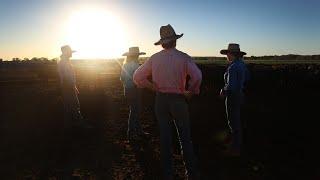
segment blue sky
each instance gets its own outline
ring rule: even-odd
[[[320,54],[320,0],[267,0],[245,0],[241,1],[235,0],[180,1],[132,0],[106,0],[102,1],[66,0],[0,0],[0,58],[10,59],[14,57],[51,57],[59,57],[59,47],[67,42],[63,35],[65,22],[69,15],[79,7],[96,7],[111,12],[121,20],[127,33],[127,42],[125,46],[138,46],[149,55],[158,51],[162,48],[152,44],[159,39],[159,27],[170,23],[175,29],[177,33],[184,33],[183,37],[178,40],[178,48],[193,56],[220,56],[219,51],[227,46],[228,42],[235,42],[240,44],[242,50],[247,52],[249,56],[253,55],[310,54]],[[109,45],[114,42],[104,42]]]

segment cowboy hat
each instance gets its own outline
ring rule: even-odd
[[[228,45],[228,49],[224,49],[220,51],[221,54],[226,55],[227,53],[238,54],[242,55],[246,55],[248,53],[240,51],[240,46],[239,44],[231,43]]]
[[[143,55],[147,54],[144,52],[140,52],[139,47],[130,47],[128,52],[125,53],[121,56],[128,56],[139,55]]]
[[[161,39],[155,43],[153,44],[156,45],[165,44],[173,40],[174,40],[178,39],[183,36],[183,33],[179,35],[176,34],[173,28],[170,24],[169,24],[165,26],[161,26],[160,31],[160,35]]]
[[[69,52],[73,53],[77,51],[72,50],[70,46],[68,45],[64,45],[66,46],[62,46],[61,49],[62,54],[68,53]]]

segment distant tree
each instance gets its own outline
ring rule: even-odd
[[[26,61],[29,61],[29,58],[25,58],[22,60]]]
[[[312,55],[310,58],[310,59],[315,60],[320,60],[320,55]]]
[[[54,61],[54,62],[58,61],[58,58],[54,58],[49,61]]]
[[[252,56],[251,55],[250,60],[254,60],[258,57],[255,56]]]
[[[310,60],[310,57],[308,56],[298,56],[297,55],[296,60]]]
[[[39,58],[38,57],[38,61],[43,62],[47,62],[49,60],[47,58],[43,57]]]
[[[12,61],[20,61],[20,59],[18,58],[12,58]]]
[[[36,57],[34,57],[30,60],[33,61],[37,61],[40,60]]]

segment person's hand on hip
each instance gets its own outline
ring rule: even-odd
[[[192,98],[193,94],[192,92],[187,90],[188,91],[184,91],[183,95],[187,98],[185,99],[189,99],[188,100]]]
[[[222,89],[220,91],[220,97],[223,98],[226,96],[225,91],[226,90]]]

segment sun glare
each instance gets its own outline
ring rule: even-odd
[[[67,34],[66,41],[71,47],[77,51],[73,57],[76,58],[111,58],[120,57],[123,52],[127,49],[127,42],[125,29],[119,19],[114,15],[102,10],[91,9],[89,10],[82,10],[72,13],[69,18],[67,22]]]

